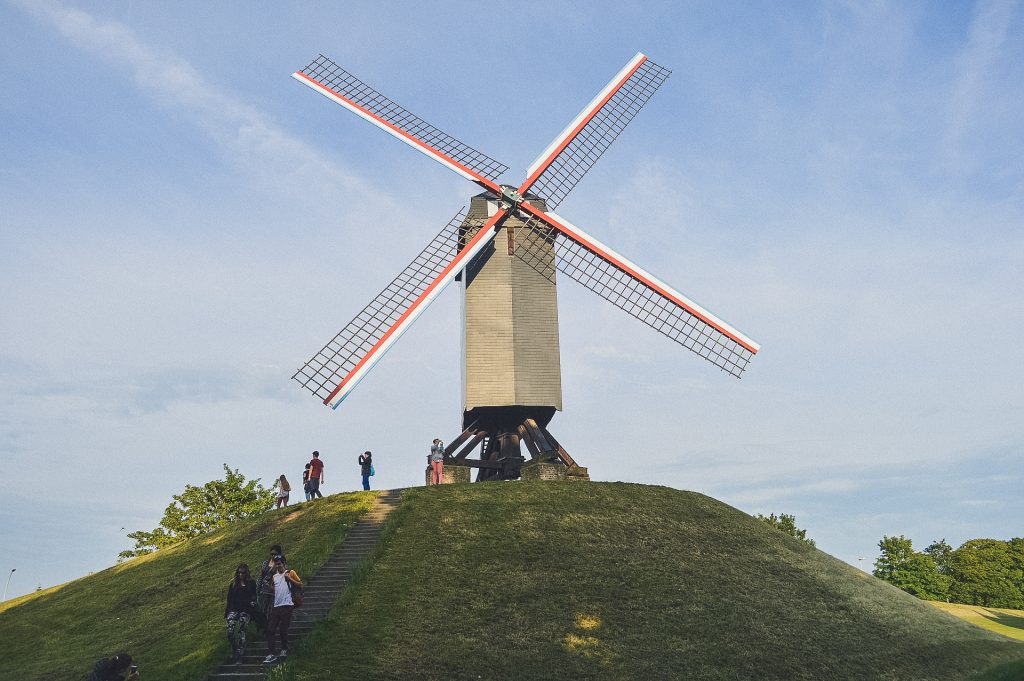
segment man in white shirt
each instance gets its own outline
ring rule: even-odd
[[[295,572],[288,570],[282,557],[278,555],[274,557],[274,567],[275,571],[272,576],[274,587],[274,601],[266,632],[269,654],[264,660],[265,665],[287,657],[288,639],[288,632],[291,622],[294,604],[291,591],[292,584],[301,587],[301,583]],[[280,636],[280,653],[277,646],[276,642],[278,631]]]

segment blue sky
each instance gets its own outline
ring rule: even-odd
[[[292,372],[355,314],[473,194],[475,187],[296,83],[288,76],[321,51],[433,124],[513,167],[511,183],[590,98],[638,50],[674,74],[558,211],[760,342],[764,349],[737,382],[568,280],[559,289],[565,410],[551,428],[596,479],[638,481],[700,491],[750,512],[792,512],[824,551],[867,568],[882,534],[906,534],[919,543],[1021,535],[1024,434],[1024,369],[1016,351],[1024,328],[1024,163],[1024,12],[1017,3],[647,3],[642,10],[620,3],[525,3],[496,14],[473,3],[349,3],[336,7],[240,3],[0,2],[0,448],[8,483],[0,508],[1,575],[16,567],[11,595],[58,583],[111,564],[130,530],[155,527],[172,493],[219,475],[223,461],[263,480],[298,473],[312,448],[324,453],[328,492],[357,488],[357,453],[374,450],[380,487],[420,484],[423,456],[432,437],[451,438],[459,427],[459,292],[450,288],[335,413],[288,381]]]

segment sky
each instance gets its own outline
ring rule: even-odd
[[[0,449],[5,477],[0,509],[0,579],[12,575],[9,597],[111,566],[132,530],[154,528],[173,493],[221,476],[223,463],[268,483],[283,472],[296,480],[314,448],[325,461],[325,493],[358,488],[357,453],[374,451],[377,488],[420,485],[431,439],[453,439],[461,425],[460,290],[451,286],[335,412],[291,382],[291,374],[386,285],[478,188],[294,81],[289,75],[323,53],[427,121],[513,168],[503,180],[516,185],[533,158],[638,50],[674,73],[557,211],[759,342],[763,349],[737,381],[568,279],[558,287],[564,408],[549,428],[596,480],[660,484],[707,494],[749,513],[791,513],[824,552],[869,570],[882,535],[907,535],[921,548],[935,541],[1024,535],[1024,367],[1018,349],[1024,318],[1024,10],[1017,2],[687,3],[529,2],[483,12],[478,3],[156,3],[0,0]]]

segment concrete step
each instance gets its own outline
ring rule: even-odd
[[[400,503],[402,490],[390,490],[382,493],[376,500],[371,510],[352,526],[345,538],[316,574],[310,578],[304,592],[303,606],[295,610],[289,633],[290,644],[294,646],[306,634],[312,631],[316,623],[326,617],[340,594],[351,580],[354,567],[360,564],[376,545],[380,537],[384,520]],[[262,661],[268,653],[267,643],[261,635],[250,637],[242,664],[225,663],[208,676],[208,680],[235,681],[263,681],[272,665],[264,665]]]

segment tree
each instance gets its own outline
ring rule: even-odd
[[[795,515],[781,514],[777,516],[773,513],[767,517],[761,514],[754,515],[756,518],[789,535],[807,543],[811,546],[815,546],[815,541],[806,537],[806,530],[797,528]]]
[[[173,495],[172,501],[165,510],[160,526],[151,531],[136,531],[126,535],[135,541],[135,548],[119,553],[119,560],[147,554],[160,549],[209,532],[239,519],[261,514],[273,506],[276,495],[273,489],[264,488],[258,478],[247,481],[243,475],[224,464],[225,479],[209,481],[201,487],[187,485],[181,494]]]
[[[913,595],[926,600],[944,600],[949,592],[950,578],[940,572],[935,560],[930,553],[914,552],[911,539],[902,536],[896,537],[884,536],[879,543],[880,555],[875,564],[874,575]]]
[[[939,572],[945,575],[949,575],[951,556],[954,550],[946,541],[944,537],[924,549],[924,553],[930,555],[935,562]]]
[[[1024,609],[1024,539],[1015,538],[1008,541],[989,539],[973,539],[964,543],[950,555],[949,564],[950,574],[953,579],[951,594],[955,602],[992,607]]]

